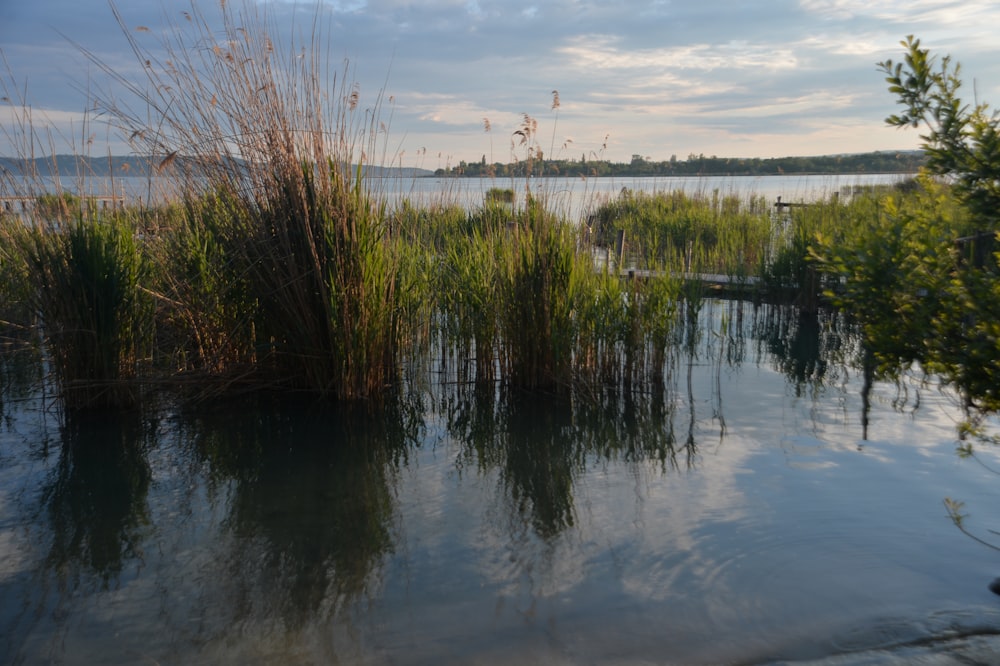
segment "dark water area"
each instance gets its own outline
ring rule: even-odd
[[[1000,452],[982,447],[976,460],[956,455],[956,426],[961,415],[952,396],[916,375],[874,387],[865,440],[857,338],[837,315],[802,319],[789,309],[707,301],[698,334],[673,351],[663,391],[558,396],[504,391],[456,382],[432,365],[378,414],[305,404],[232,403],[201,410],[66,420],[42,388],[34,359],[11,358],[0,367],[0,663],[493,664],[580,664],[943,663],[959,650],[970,663],[990,663],[1000,635],[1000,600],[987,586],[1000,572],[1000,554],[963,535],[949,519],[942,500],[965,501],[966,528],[988,540],[999,526],[1000,476]]]

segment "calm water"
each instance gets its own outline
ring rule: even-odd
[[[0,436],[0,663],[493,664],[750,664],[805,660],[827,663],[903,663],[943,638],[990,642],[1000,631],[1000,599],[986,588],[1000,573],[1000,554],[970,540],[951,525],[941,500],[965,500],[970,530],[987,537],[996,529],[1000,479],[981,465],[955,455],[955,407],[949,395],[915,381],[876,385],[867,440],[862,439],[860,379],[852,364],[856,343],[836,317],[802,321],[783,310],[712,301],[704,306],[701,336],[673,356],[664,393],[572,400],[537,394],[508,396],[459,384],[416,381],[399,404],[374,418],[306,405],[269,409],[240,404],[205,413],[61,423],[49,397],[37,395],[31,365],[5,364]],[[1000,470],[1000,453],[985,449],[980,460]]]
[[[647,192],[668,192],[680,190],[690,194],[721,194],[741,197],[760,196],[773,203],[780,196],[784,202],[807,202],[837,194],[848,195],[854,186],[893,184],[911,176],[897,174],[853,174],[847,175],[796,176],[748,176],[581,178],[555,177],[534,178],[529,183],[522,179],[454,178],[385,179],[370,181],[372,186],[385,192],[393,202],[404,196],[418,203],[434,203],[443,200],[457,202],[468,207],[481,205],[488,189],[496,187],[514,189],[520,197],[529,186],[533,193],[544,197],[550,209],[560,212],[573,221],[583,219],[594,209],[611,198],[617,197],[623,188]]]
[[[500,178],[372,178],[366,181],[371,190],[384,194],[393,205],[405,198],[419,205],[453,203],[470,208],[481,205],[488,190],[495,187],[515,189],[520,198],[529,186],[535,195],[543,195],[549,207],[572,221],[579,221],[608,199],[618,196],[623,188],[639,191],[658,192],[681,190],[691,194],[710,194],[716,191],[723,195],[735,195],[741,197],[760,196],[773,203],[779,196],[786,202],[807,202],[837,194],[848,195],[853,187],[896,183],[910,176],[899,174],[853,174],[808,176],[788,175],[779,176],[596,178],[587,179],[560,177],[533,178],[529,183],[522,179]],[[69,191],[103,197],[111,193],[126,196],[129,201],[156,202],[176,196],[177,190],[167,179],[126,177],[113,179],[93,178],[80,182],[74,179],[63,179],[61,186]],[[49,182],[46,187],[55,190],[55,183]]]

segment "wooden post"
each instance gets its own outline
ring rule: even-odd
[[[624,266],[625,248],[626,250],[625,234],[624,230],[619,230],[617,234],[616,243],[616,252],[619,270]]]

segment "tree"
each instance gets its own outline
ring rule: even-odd
[[[921,127],[927,177],[919,178],[915,192],[897,192],[880,200],[874,213],[865,213],[867,224],[850,226],[853,232],[817,239],[811,251],[821,269],[837,278],[835,300],[861,322],[868,347],[881,375],[891,375],[915,362],[959,391],[970,420],[964,427],[976,430],[983,416],[1000,412],[1000,282],[997,278],[996,255],[968,250],[969,238],[992,252],[992,234],[974,234],[975,230],[994,229],[1000,205],[1000,143],[997,116],[982,102],[969,106],[960,99],[960,67],[947,57],[938,61],[911,36],[901,43],[906,51],[901,64],[888,60],[878,64],[903,111],[885,119],[891,127]]]
[[[901,43],[907,51],[902,64],[888,60],[878,64],[904,112],[887,117],[886,122],[897,127],[925,127],[927,133],[920,135],[927,158],[927,171],[951,178],[955,196],[977,227],[995,229],[1000,203],[1000,138],[998,134],[998,114],[976,99],[971,106],[963,102],[958,93],[961,86],[960,67],[946,56],[939,63],[910,35]],[[972,418],[960,426],[960,434],[1000,443],[1000,436],[988,437],[982,427],[984,415],[1000,412],[1000,286],[996,265],[999,254],[993,254],[993,261],[961,263],[935,295],[937,302],[931,316],[923,362],[928,369],[939,374],[960,391]],[[960,530],[979,542],[1000,551],[999,546],[974,535],[966,526],[962,503],[947,497],[944,502],[951,519]],[[958,448],[963,457],[975,455],[972,445],[967,443]],[[992,591],[1000,595],[1000,578],[989,584]]]
[[[897,103],[904,107],[903,113],[890,115],[885,122],[899,128],[924,126],[926,133],[921,135],[923,149],[927,157],[927,168],[932,174],[954,177],[955,193],[980,225],[993,227],[1000,208],[1000,135],[998,131],[998,115],[983,103],[966,104],[959,96],[961,67],[947,55],[938,62],[927,49],[921,48],[919,40],[910,35],[901,44],[906,51],[903,62],[895,63],[889,59],[878,64],[879,69],[887,74],[886,81],[890,84],[889,91],[897,96]]]

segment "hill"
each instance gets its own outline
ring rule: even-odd
[[[81,176],[102,178],[113,177],[146,177],[157,174],[157,166],[162,158],[155,158],[136,156],[122,156],[92,157],[69,155],[58,155],[28,159],[0,157],[0,168],[16,176],[32,173],[44,178],[50,178],[56,175],[68,178],[76,178]],[[375,166],[366,166],[364,170],[367,177],[379,178],[384,177],[419,177],[430,176],[434,173],[425,169]]]

